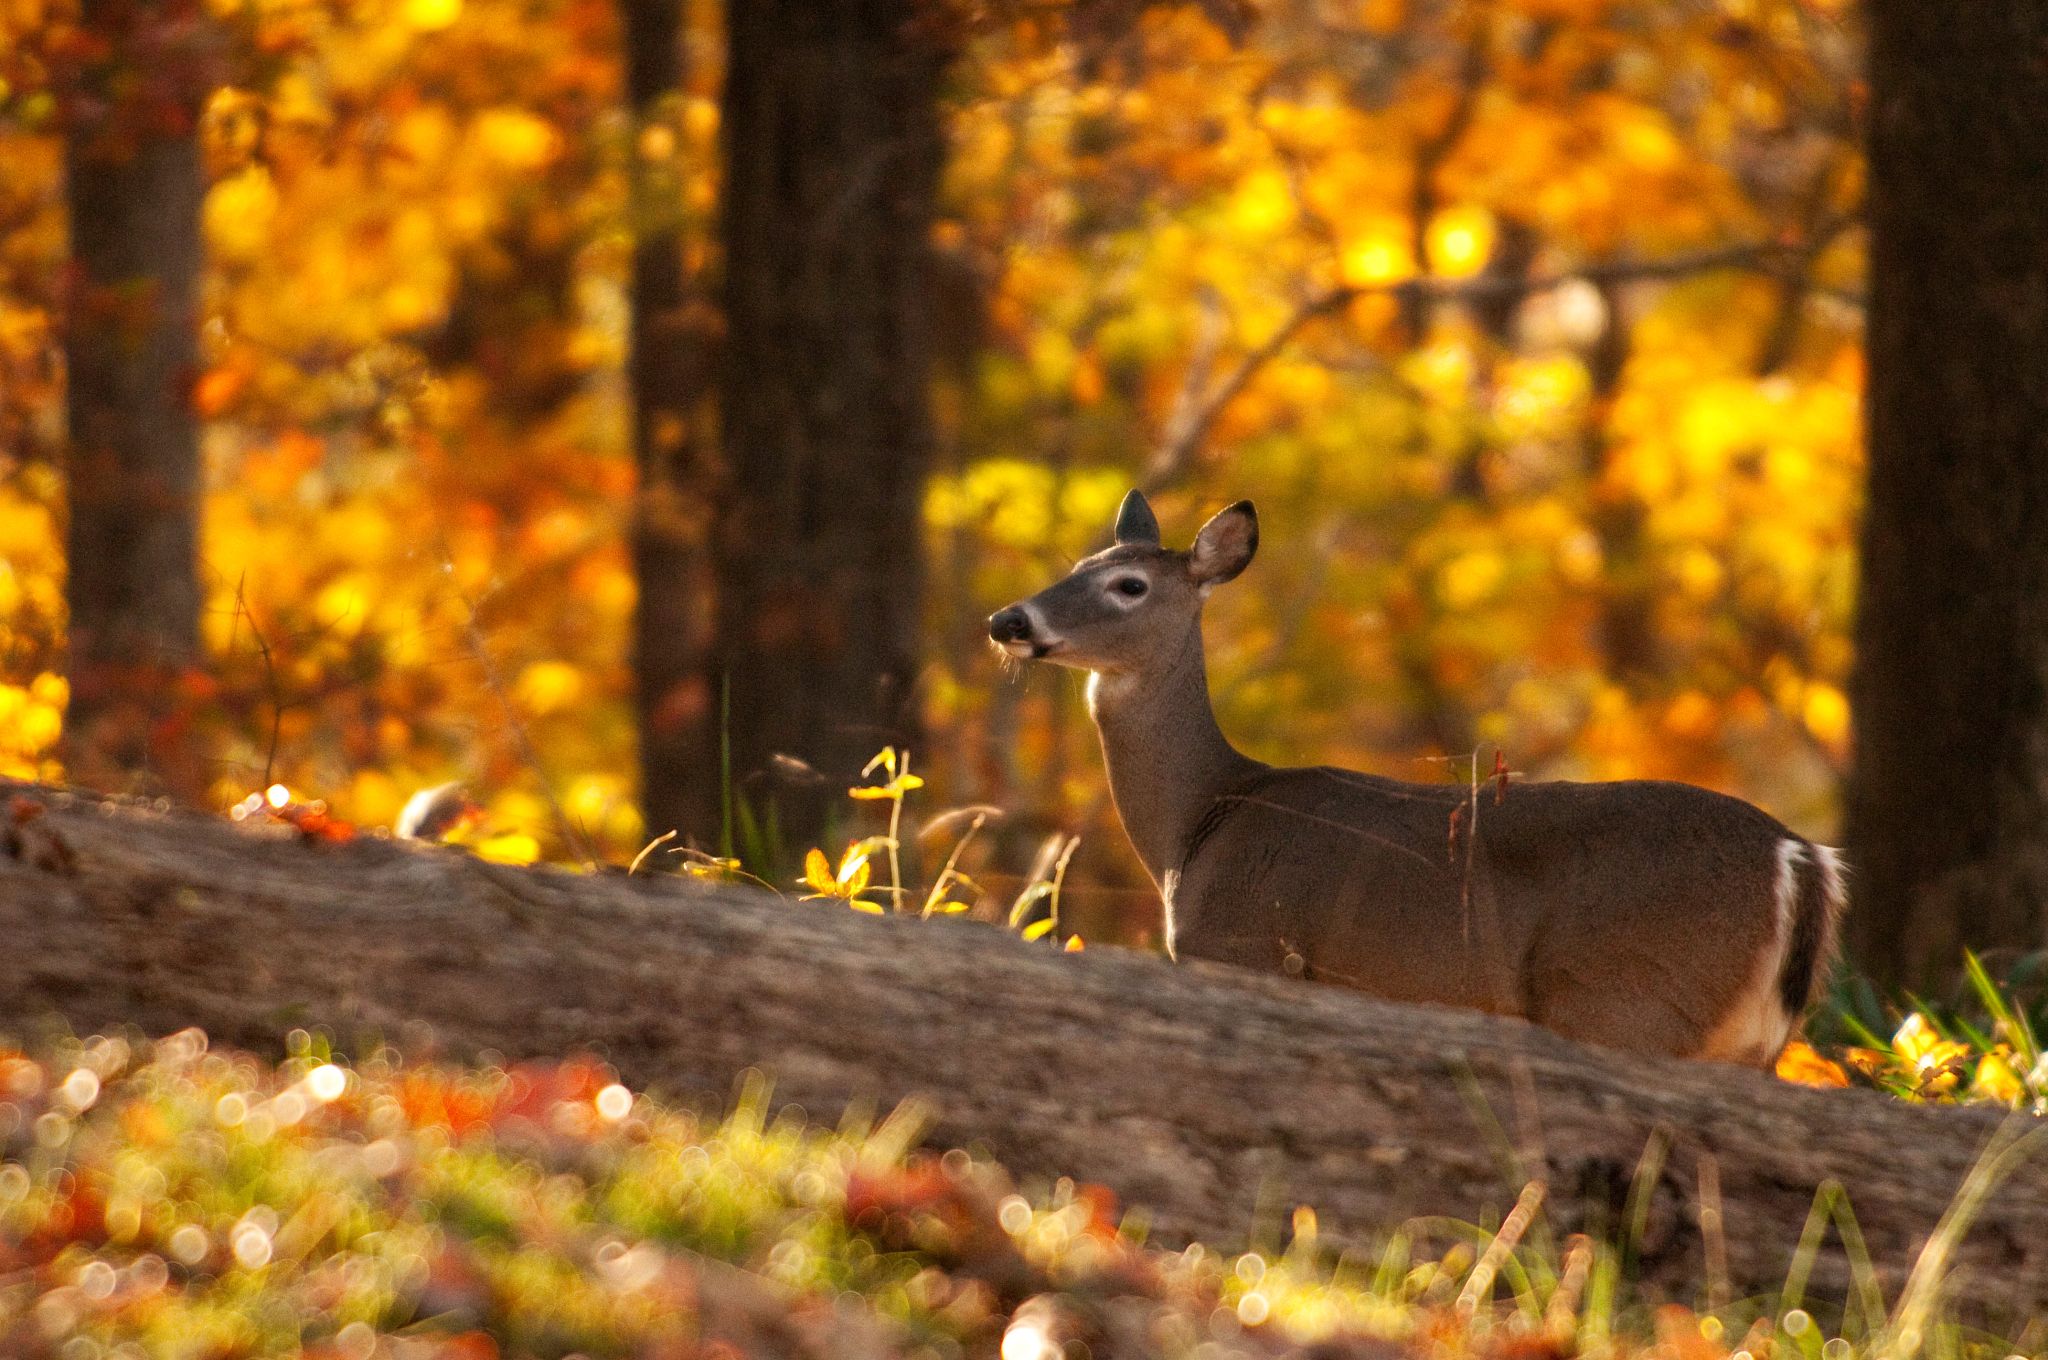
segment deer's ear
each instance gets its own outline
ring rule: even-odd
[[[1249,565],[1257,549],[1259,533],[1256,513],[1252,503],[1247,500],[1238,502],[1217,513],[1199,532],[1190,554],[1188,572],[1197,585],[1207,587],[1226,582],[1236,577]]]
[[[1134,488],[1126,496],[1121,504],[1114,527],[1114,540],[1119,545],[1131,544],[1157,546],[1161,540],[1161,532],[1157,519],[1141,492]]]

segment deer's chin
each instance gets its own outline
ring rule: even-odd
[[[1061,653],[1067,650],[1067,644],[1061,640],[1046,642],[1022,640],[1012,640],[999,645],[1011,657],[1029,660],[1057,659]]]

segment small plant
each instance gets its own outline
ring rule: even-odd
[[[1026,887],[1013,902],[1007,923],[1027,940],[1037,940],[1055,931],[1058,926],[1060,897],[1069,863],[1079,844],[1079,838],[1054,835],[1041,851],[1038,865]],[[1041,900],[1047,904],[1047,915],[1035,920],[1031,919],[1033,909]]]
[[[852,909],[875,915],[883,914],[883,909],[877,904],[866,900],[863,896],[869,889],[871,876],[870,856],[859,842],[848,846],[841,856],[835,871],[822,850],[813,847],[807,855],[803,885],[813,889],[802,900],[808,901],[826,899],[842,901]]]
[[[883,781],[849,788],[847,797],[858,802],[887,802],[887,832],[848,842],[835,863],[821,847],[809,850],[799,886],[808,889],[802,900],[832,900],[867,914],[961,915],[972,910],[974,904],[955,895],[963,889],[970,896],[983,896],[980,886],[960,865],[967,848],[999,810],[985,805],[954,809],[928,820],[918,838],[935,840],[965,822],[938,872],[920,894],[905,877],[903,858],[907,797],[926,785],[922,777],[912,772],[909,752],[887,746],[863,767],[863,777],[881,773]],[[1078,838],[1058,834],[1048,841],[1021,892],[1014,899],[1007,915],[1008,926],[1027,940],[1040,940],[1057,929],[1059,896]],[[885,884],[875,884],[873,860],[877,854],[885,854],[889,878]],[[1077,936],[1066,943],[1069,950],[1082,947]],[[1037,917],[1035,907],[1044,902],[1048,913]]]
[[[1789,1047],[1777,1066],[1781,1077],[1821,1085],[1847,1085],[1853,1074],[1867,1084],[1906,1100],[1945,1103],[1992,1103],[2048,1115],[2048,1058],[2043,1055],[2039,1025],[2020,998],[2015,979],[2031,965],[2025,961],[2000,982],[1974,953],[1965,953],[1966,994],[1958,1004],[1943,1007],[1911,995],[1888,1022],[1866,983],[1842,988],[1820,1023],[1834,1027],[1842,1042],[1839,1064],[1804,1043]]]
[[[905,910],[906,895],[902,877],[900,832],[905,794],[924,786],[924,780],[911,772],[909,754],[890,746],[883,749],[863,767],[862,774],[865,778],[880,768],[888,777],[886,782],[878,785],[856,786],[848,791],[848,797],[860,801],[887,801],[889,805],[889,828],[886,837],[871,838],[869,843],[879,839],[880,847],[887,850],[890,873],[889,892],[894,912],[900,913]]]

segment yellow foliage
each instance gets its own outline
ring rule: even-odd
[[[1504,576],[1506,565],[1500,553],[1481,549],[1462,554],[1444,565],[1438,575],[1438,595],[1446,607],[1453,609],[1468,609],[1478,604],[1492,594]]]
[[[1390,232],[1386,234],[1366,236],[1346,248],[1341,258],[1340,271],[1344,282],[1358,288],[1379,287],[1408,278],[1415,272],[1408,241]]]
[[[495,863],[514,865],[531,864],[539,859],[541,852],[539,844],[532,836],[517,832],[507,832],[485,837],[475,842],[472,848],[479,858]]]
[[[64,686],[62,678],[45,672],[24,686],[0,683],[0,775],[22,779],[53,779],[59,774],[54,751],[62,729]]]
[[[523,172],[537,169],[558,154],[560,135],[546,120],[524,110],[513,108],[497,108],[486,111],[476,119],[472,133],[477,150],[510,171]],[[439,3],[443,0],[420,0],[426,3]]]
[[[278,193],[267,170],[257,165],[216,183],[207,193],[203,211],[203,225],[208,245],[217,256],[225,260],[244,260],[257,255],[269,244],[270,232],[278,211]]]
[[[582,697],[584,686],[583,676],[577,668],[565,662],[551,660],[532,663],[522,669],[514,687],[514,694],[523,709],[535,716],[546,716],[571,707]]]
[[[1971,1086],[1971,1091],[1976,1097],[2008,1105],[2016,1105],[2026,1098],[2029,1089],[2015,1070],[2004,1052],[1994,1052],[1985,1055],[1979,1062]]]
[[[1693,546],[1682,551],[1678,557],[1678,576],[1681,587],[1688,596],[1697,600],[1710,600],[1720,592],[1727,573],[1718,557],[1703,547]]]
[[[1495,224],[1492,214],[1482,207],[1464,205],[1441,211],[1432,218],[1426,238],[1426,246],[1431,272],[1448,277],[1467,277],[1479,272],[1487,262],[1494,244]]]
[[[830,898],[844,901],[851,905],[870,907],[874,905],[859,902],[860,895],[869,887],[872,870],[868,853],[855,843],[847,847],[835,870],[821,850],[814,848],[808,852],[805,862],[805,875],[800,885],[812,889],[805,899]]]
[[[424,32],[438,31],[451,25],[461,16],[464,0],[403,0],[403,12],[406,23],[414,29]]]
[[[1807,686],[1802,708],[1805,724],[1818,740],[1837,750],[1846,750],[1850,728],[1850,706],[1844,693],[1833,685],[1816,681]]]
[[[1233,225],[1248,236],[1259,236],[1273,233],[1289,225],[1294,217],[1293,191],[1284,173],[1276,168],[1257,171],[1245,177],[1237,186],[1232,203]]]

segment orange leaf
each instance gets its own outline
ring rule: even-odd
[[[1778,1057],[1775,1067],[1776,1076],[1785,1081],[1815,1087],[1843,1087],[1849,1084],[1846,1072],[1840,1065],[1822,1055],[1806,1042],[1795,1040],[1787,1045]]]
[[[836,884],[830,864],[822,850],[814,847],[808,853],[805,860],[805,873],[802,882],[819,894],[831,894],[836,890]]]
[[[215,368],[201,375],[193,385],[191,399],[195,413],[206,418],[216,418],[228,409],[247,384],[247,374],[238,368]]]

